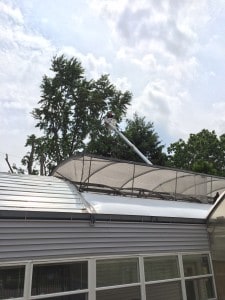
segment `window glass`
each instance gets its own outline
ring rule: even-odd
[[[215,297],[215,295],[213,287],[212,278],[199,278],[197,279],[189,279],[185,281],[187,297],[187,300],[203,300],[210,299]]]
[[[10,266],[6,267],[0,267],[0,299],[23,297],[24,285],[25,270],[25,266],[16,266],[8,267]]]
[[[179,282],[163,282],[165,283],[160,283],[150,284],[146,285],[146,300],[153,300],[151,299],[158,300],[182,300],[181,283]]]
[[[150,281],[167,279],[176,278],[180,277],[179,270],[179,268],[177,256],[162,256],[158,257],[150,257],[144,258],[145,277],[145,281]]]
[[[97,287],[109,286],[126,284],[139,282],[139,276],[138,259],[136,258],[132,258],[130,259],[118,259],[104,260],[100,260],[96,262],[97,280]]]
[[[141,300],[140,287],[123,287],[125,288],[108,289],[110,290],[97,291],[96,296],[96,300]]]
[[[43,300],[88,300],[88,294],[86,293],[82,293],[84,294],[76,294],[63,296],[59,296],[48,298],[40,298]]]
[[[184,255],[183,258],[184,274],[187,278],[187,276],[192,276],[209,274],[211,273],[209,265],[209,258],[207,254],[198,254],[194,255]]]
[[[60,292],[69,291],[80,289],[87,289],[87,262],[74,262],[72,263],[66,263],[35,265],[33,266],[32,289],[31,294],[34,295],[54,293]]]

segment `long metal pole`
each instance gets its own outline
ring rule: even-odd
[[[105,123],[121,137],[134,151],[138,154],[140,158],[144,160],[148,165],[153,165],[135,146],[113,125],[112,124],[111,122],[106,119],[105,118]]]

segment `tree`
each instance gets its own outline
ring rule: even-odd
[[[225,164],[224,165],[225,141],[224,135],[218,138],[214,130],[211,132],[205,129],[202,130],[202,131],[196,134],[191,134],[186,142],[181,139],[176,142],[171,144],[168,148],[168,165],[174,167],[185,169],[208,174],[225,176],[224,170]]]
[[[35,158],[34,156],[36,152],[36,148],[37,140],[35,135],[33,134],[29,136],[28,137],[25,146],[30,146],[31,148],[30,152],[27,152],[27,153],[23,158],[21,161],[22,165],[26,166],[27,168],[28,174],[37,174],[38,172],[37,170],[33,168],[33,166]]]
[[[83,151],[85,147],[85,139],[94,140],[101,129],[103,118],[107,111],[111,110],[115,112],[116,118],[120,121],[131,101],[131,93],[127,91],[123,93],[110,83],[108,75],[102,75],[98,80],[89,80],[85,77],[84,70],[80,62],[75,58],[68,59],[63,55],[58,57],[53,58],[50,70],[53,72],[53,77],[44,75],[41,86],[41,100],[38,102],[39,106],[33,110],[32,114],[37,122],[35,126],[40,129],[43,134],[41,138],[37,139],[36,137],[32,140],[30,135],[27,140],[26,145],[31,147],[27,157],[24,157],[23,162],[27,167],[29,173],[32,172],[30,166],[36,161],[45,165],[48,163],[48,167],[49,171],[63,160],[69,157],[78,151]]]
[[[25,146],[30,147],[30,151],[28,151],[21,161],[22,165],[26,166],[28,174],[36,175],[38,174],[42,175],[46,175],[50,172],[52,168],[51,161],[48,155],[48,143],[45,137],[37,137],[33,134],[29,136],[28,135],[27,140]],[[37,165],[39,166],[39,170],[37,169]]]
[[[134,114],[133,119],[127,119],[126,122],[125,129],[123,133],[153,164],[160,165],[165,165],[166,159],[166,154],[162,153],[163,146],[160,141],[158,135],[154,129],[153,123],[149,122],[146,122],[144,117],[140,117],[136,114]],[[90,142],[87,147],[87,151],[91,153],[98,154],[105,156],[115,157],[115,158],[128,160],[133,161],[138,161],[143,162],[143,160],[116,134],[112,133],[104,133],[105,134],[99,135],[97,139]]]

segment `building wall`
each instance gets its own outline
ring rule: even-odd
[[[224,286],[225,280],[225,225],[224,223],[219,221],[220,222],[212,222],[208,227],[209,234],[210,240],[210,248],[212,256],[212,260],[213,264],[215,278],[217,290],[218,298],[218,300],[225,300],[225,284]]]
[[[0,220],[0,262],[9,261],[15,261],[33,259],[89,256],[117,255],[130,254],[137,254],[167,252],[209,251],[208,235],[204,224],[186,224],[164,223],[142,223],[114,222],[99,221],[92,225],[87,221],[65,220]]]

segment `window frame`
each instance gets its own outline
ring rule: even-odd
[[[67,261],[59,262],[61,261],[49,262],[50,261],[43,263],[45,262],[40,263],[36,263],[36,262],[32,264],[31,281],[30,289],[29,293],[30,297],[28,298],[33,299],[39,299],[39,296],[46,295],[59,295],[59,294],[63,296],[64,295],[68,295],[72,294],[70,292],[73,294],[77,294],[77,290],[79,293],[83,293],[83,291],[87,291],[88,289],[89,288],[83,289],[79,289],[67,291],[61,292],[50,293],[44,294],[33,295],[31,294],[32,290],[32,282],[34,266],[45,265],[64,264],[69,264],[83,262],[87,262],[87,286],[88,284],[88,260],[76,260],[71,261]]]
[[[183,298],[183,300],[185,299],[186,300],[186,296],[184,290],[182,282],[182,273],[180,267],[180,262],[179,253],[177,252],[173,253],[169,252],[170,253],[160,253],[158,254],[156,253],[148,255],[143,255],[143,269],[144,267],[144,258],[153,257],[164,257],[173,256],[177,258],[177,264],[178,270],[180,277],[163,279],[158,280],[154,280],[150,281],[144,280],[145,293],[145,297],[144,299],[146,300],[146,287],[147,285],[151,285],[163,283],[170,282],[180,282],[181,289],[181,293]],[[145,277],[145,274],[144,275]]]
[[[181,280],[181,275],[180,273],[180,277],[169,278],[165,279],[153,280],[147,281],[145,278],[145,284],[164,283],[163,282],[177,281]],[[166,257],[171,256],[169,257],[173,256],[177,258],[177,264],[179,274],[180,272],[180,268],[178,255],[176,254],[177,255],[172,254],[169,254],[165,255],[152,255],[152,256],[150,255],[142,257],[145,259],[146,258],[152,257],[150,258],[155,257]],[[144,267],[145,269],[145,266]]]
[[[184,283],[185,297],[184,299],[186,300],[187,299],[186,290],[186,285],[185,287],[186,280],[207,278],[211,278],[212,280],[212,285],[214,292],[215,297],[207,299],[210,300],[217,300],[217,294],[215,280],[213,268],[211,255],[210,251],[200,251],[198,252],[187,252],[179,253],[180,256],[181,254],[181,258],[182,270],[183,274],[182,275]],[[185,276],[184,272],[183,263],[183,256],[185,256],[186,255],[208,255],[209,271],[212,273],[189,276]]]
[[[3,298],[2,300],[8,299],[12,300],[10,299],[23,300],[25,297],[25,293],[26,281],[27,267],[27,263],[23,261],[24,262],[17,261],[19,262],[8,262],[10,263],[4,262],[0,263],[0,267],[20,267],[18,266],[24,267],[24,278],[23,291],[23,295],[22,297],[8,298]]]
[[[212,278],[212,283],[215,295],[215,297],[209,300],[217,300],[217,294],[214,273],[210,251],[187,251],[183,252],[150,253],[127,255],[110,255],[98,257],[94,256],[88,257],[76,257],[52,259],[38,259],[26,261],[6,262],[0,263],[0,267],[19,266],[25,266],[24,290],[23,297],[12,298],[16,300],[35,300],[56,297],[64,296],[79,294],[87,294],[89,300],[96,300],[96,292],[102,290],[123,288],[124,287],[133,287],[138,286],[140,289],[141,299],[146,300],[146,293],[145,286],[151,284],[179,281],[181,284],[181,288],[183,300],[187,300],[185,282],[186,279]],[[56,293],[37,295],[31,296],[33,265],[77,262],[83,262],[87,260],[88,268],[88,272],[87,276],[88,284],[88,288],[83,290],[76,290]],[[137,283],[131,283],[120,285],[97,287],[96,284],[96,260],[117,259],[122,259],[122,258],[126,259],[130,258],[134,258],[138,259],[138,266],[139,272],[138,276],[140,281]],[[144,262],[144,257],[164,257],[167,256],[176,256],[178,259],[178,265],[180,277],[176,278],[151,281],[145,281]],[[209,266],[211,273],[209,274],[190,276],[184,276],[183,261],[183,255],[195,255],[199,253],[200,255],[207,254],[209,259]]]
[[[133,286],[140,285],[140,271],[139,258],[138,256],[134,256],[130,257],[129,256],[125,257],[120,257],[114,258],[109,257],[106,259],[102,258],[100,259],[96,259],[96,290],[104,290],[105,287],[107,287],[108,290],[110,286],[111,288],[112,287],[117,286],[119,288],[121,286]],[[116,260],[124,260],[122,259],[126,260],[131,259],[135,259],[137,262],[137,280],[139,281],[135,282],[122,284],[120,284],[109,286],[99,286],[98,288],[97,283],[97,262],[100,261],[104,261],[111,260],[109,261]]]
[[[31,265],[31,269],[30,273],[31,275],[30,279],[29,292],[28,299],[39,299],[55,297],[65,296],[77,294],[82,294],[89,293],[89,288],[80,290],[74,290],[61,292],[44,294],[36,295],[31,295],[32,286],[33,268],[36,265],[56,264],[59,263],[61,264],[66,263],[64,264],[70,263],[83,262],[87,262],[87,282],[88,280],[89,266],[87,258],[81,259],[82,258],[78,258],[74,259],[73,258],[69,259],[58,259],[50,260],[33,261],[33,263]]]

